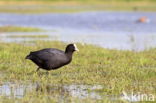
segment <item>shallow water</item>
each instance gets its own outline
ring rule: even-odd
[[[28,33],[29,34],[36,35],[41,34],[45,34],[51,36],[48,38],[40,38],[36,39],[32,38],[9,38],[5,35],[21,34],[25,34],[26,35],[27,33],[0,33],[3,37],[1,35],[1,40],[11,42],[16,41],[21,42],[19,41],[40,40],[58,40],[68,42],[76,42],[92,44],[111,49],[128,50],[140,51],[154,47],[156,47],[156,13],[154,12],[83,12],[79,13],[65,13],[59,14],[59,13],[37,14],[12,14],[0,13],[0,24],[1,26],[10,25],[20,26],[35,27],[41,28],[47,30],[47,32],[35,33]],[[143,16],[147,16],[150,21],[147,23],[141,23],[137,22],[140,17],[142,17]]]
[[[81,99],[88,98],[96,99],[100,99],[102,98],[100,94],[94,91],[95,90],[101,89],[104,88],[100,85],[92,85],[94,86],[88,85],[77,85],[73,84],[71,85],[47,85],[43,88],[45,89],[46,87],[46,92],[47,90],[49,94],[50,93],[56,92],[60,95],[59,96],[63,95],[68,94],[73,97],[76,97]],[[0,87],[0,96],[5,96],[11,98],[23,98],[28,92],[35,91],[37,93],[38,91],[42,91],[42,85],[38,84],[40,83],[30,84],[20,84],[16,83],[6,82],[7,83],[3,83]],[[92,90],[90,91],[87,90]]]
[[[66,33],[63,33],[63,31],[55,32],[47,32],[43,34],[45,34],[50,36],[47,38],[34,38],[26,37],[28,38],[16,37],[13,38],[8,36],[13,35],[42,35],[43,33],[1,33],[0,36],[1,37],[0,40],[6,42],[19,42],[17,43],[30,41],[37,40],[45,40],[45,41],[49,40],[54,41],[56,40],[65,42],[69,43],[73,43],[78,42],[84,44],[91,44],[99,46],[105,48],[111,49],[124,50],[141,51],[146,49],[155,48],[156,46],[156,34],[136,34],[138,35],[128,34],[127,32],[127,35],[123,34],[116,35],[116,34],[109,32],[105,34],[99,33],[92,33],[86,34],[88,33],[82,33],[72,34],[70,31],[66,30]]]
[[[88,30],[93,32],[96,31],[113,32],[111,31],[122,32],[148,32],[146,33],[156,32],[155,25],[156,27],[156,13],[154,12],[100,12],[96,11],[98,12],[91,12],[71,13],[55,13],[35,14],[18,14],[0,13],[0,25],[15,25],[26,26],[39,27],[49,29],[51,30],[57,28],[74,29],[79,31],[84,30]],[[150,19],[150,22],[148,23],[137,23],[137,20],[144,15]]]
[[[80,99],[84,99],[88,98],[98,100],[102,100],[100,99],[106,98],[112,101],[121,100],[127,101],[130,102],[144,101],[148,98],[140,98],[144,95],[145,96],[146,94],[140,94],[142,93],[134,94],[129,94],[124,91],[120,94],[122,95],[103,95],[99,92],[96,90],[100,90],[104,88],[102,85],[87,85],[81,84],[61,85],[43,85],[39,83],[29,83],[25,84],[9,82],[5,82],[0,85],[0,96],[4,96],[10,98],[21,98],[25,97],[28,93],[32,93],[33,92],[37,94],[37,92],[44,92],[48,93],[50,98],[53,98],[54,95],[57,95],[58,97],[58,101],[65,101],[67,98],[64,97],[68,96]],[[151,96],[149,95],[147,93],[147,96]],[[150,100],[149,98],[148,101]]]

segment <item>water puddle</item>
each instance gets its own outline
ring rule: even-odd
[[[91,99],[100,100],[104,98],[110,99],[112,101],[121,100],[130,102],[147,101],[151,101],[156,98],[152,97],[152,95],[140,94],[142,93],[134,94],[136,93],[131,94],[127,93],[124,91],[120,94],[122,95],[103,95],[97,91],[103,89],[103,86],[101,85],[82,85],[78,84],[64,85],[43,85],[38,83],[30,84],[21,84],[9,82],[6,82],[0,85],[0,96],[4,96],[10,98],[23,98],[28,93],[33,92],[35,93],[40,92],[44,92],[49,94],[51,98],[56,95],[63,99],[64,100],[65,98],[63,97],[68,97],[66,96],[82,99],[89,98]]]
[[[86,85],[70,85],[68,86],[64,86],[64,89],[68,91],[71,96],[80,98],[81,99],[87,98],[98,99],[102,99],[101,95],[93,90],[98,90],[104,88],[100,85],[96,85],[92,86]],[[90,92],[87,90],[92,90]]]
[[[0,96],[5,96],[9,98],[22,98],[29,92],[33,91],[37,92],[37,91],[41,92],[42,91],[46,91],[51,94],[55,92],[56,92],[60,95],[68,94],[69,95],[73,97],[76,97],[82,99],[86,98],[101,99],[101,98],[100,94],[96,93],[94,90],[102,89],[103,87],[99,85],[89,86],[91,85],[46,85],[44,88],[43,85],[37,84],[39,83],[31,84],[19,84],[8,82],[5,83],[1,84],[0,87]],[[89,91],[90,90],[92,91]]]
[[[23,98],[25,94],[29,91],[32,91],[34,87],[35,88],[37,86],[30,84],[29,85],[19,84],[8,82],[5,83],[1,84],[0,87],[0,96],[5,96],[9,98],[15,98],[13,97],[18,98]]]

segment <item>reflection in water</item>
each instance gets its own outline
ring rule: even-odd
[[[43,86],[37,83],[35,84],[26,84],[28,85],[21,84],[17,84],[9,82],[7,82],[3,84],[0,87],[0,96],[13,97],[13,98],[15,97],[20,98],[24,97],[27,93],[33,91],[33,90],[37,92],[37,91],[41,91],[41,92],[45,90],[48,93],[52,94],[56,92],[61,96],[62,95],[67,95],[67,94],[73,97],[76,97],[81,99],[86,98],[88,98],[101,99],[101,98],[100,94],[97,93],[93,90],[102,89],[103,87],[99,85],[92,86],[90,85],[49,85]],[[87,91],[90,90],[92,91]]]
[[[64,86],[64,89],[68,91],[71,96],[81,98],[79,99],[90,98],[97,99],[101,99],[101,95],[94,91],[95,90],[104,88],[100,85],[91,86],[87,85],[70,85],[68,86]],[[89,90],[92,90],[92,92],[87,91]]]
[[[6,82],[0,86],[0,96],[5,96],[9,98],[22,98],[27,94],[30,92],[44,92],[49,94],[51,98],[57,95],[59,100],[64,101],[66,100],[66,97],[73,97],[81,99],[89,98],[93,99],[100,100],[104,98],[107,98],[111,100],[112,101],[121,100],[125,100],[130,102],[143,101],[141,97],[142,97],[142,95],[141,93],[137,94],[127,94],[125,91],[121,94],[123,95],[104,95],[100,94],[97,90],[99,90],[103,89],[103,86],[99,85],[80,85],[75,84],[67,85],[43,85],[39,83],[31,84],[19,84],[8,82]],[[149,96],[148,94],[147,96]]]
[[[33,90],[33,89],[35,86],[31,84],[27,85],[21,84],[17,84],[9,82],[8,82],[4,83],[4,84],[0,86],[0,96],[13,97],[21,98],[25,95],[27,91],[29,91]]]

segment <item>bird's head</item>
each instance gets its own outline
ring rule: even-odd
[[[77,44],[68,44],[66,48],[66,52],[65,50],[66,54],[68,52],[80,51],[79,50],[76,45]]]

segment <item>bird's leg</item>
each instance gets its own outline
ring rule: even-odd
[[[39,71],[40,67],[38,67],[36,71],[37,73]]]
[[[49,75],[49,71],[47,71],[46,74]]]

